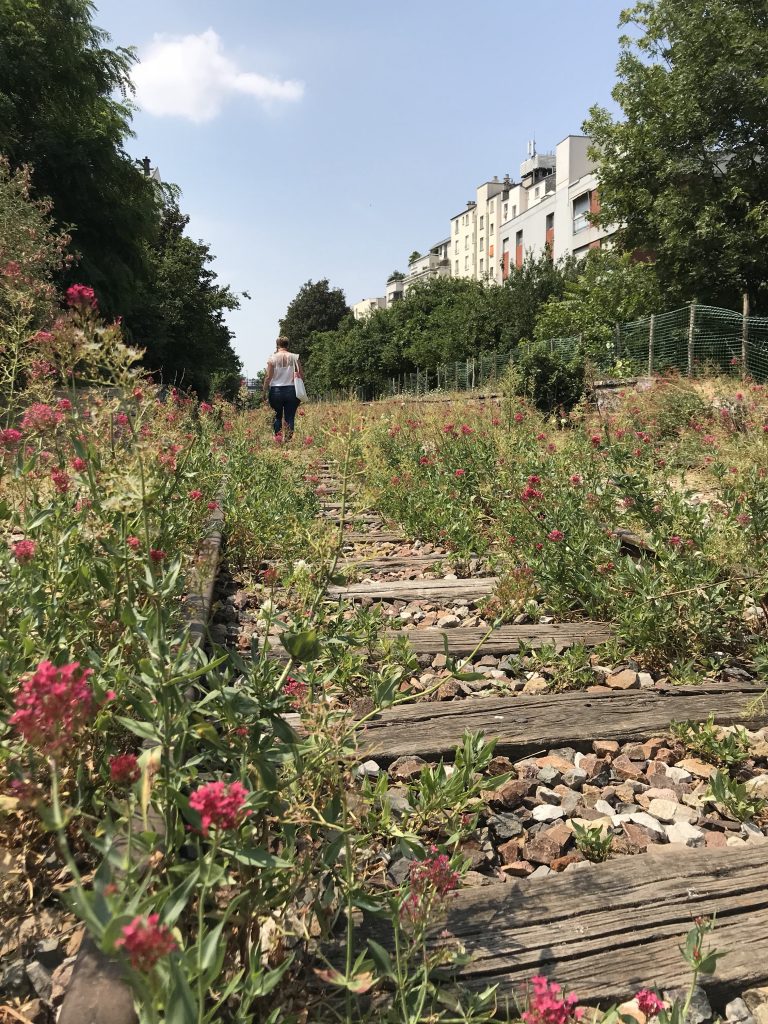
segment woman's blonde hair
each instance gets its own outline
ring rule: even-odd
[[[279,336],[276,341],[276,347],[279,349],[287,349],[289,346],[289,339],[284,336]]]

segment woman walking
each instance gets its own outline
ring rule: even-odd
[[[303,371],[298,354],[288,351],[289,340],[281,335],[276,342],[276,351],[267,359],[264,387],[265,396],[275,414],[273,426],[275,436],[281,435],[283,440],[289,440],[293,436],[295,416],[301,399],[297,395],[296,379],[302,383],[299,390],[303,392]]]

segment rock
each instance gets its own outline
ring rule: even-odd
[[[637,672],[629,669],[611,673],[605,678],[605,685],[611,689],[625,690],[639,688],[640,684]]]
[[[600,759],[594,754],[581,755],[577,760],[576,766],[587,773],[588,780],[591,780],[599,776],[609,765],[609,761],[605,759]]]
[[[441,629],[453,628],[459,626],[461,621],[457,615],[448,614],[441,617],[437,620],[437,627]]]
[[[736,998],[727,1004],[725,1008],[725,1016],[726,1020],[735,1024],[756,1024],[756,1021],[743,998]]]
[[[659,738],[653,738],[640,745],[643,759],[648,760],[653,760],[661,749],[665,748],[666,744],[666,740]]]
[[[704,989],[697,985],[694,990],[685,1024],[707,1024],[713,1019],[714,1014]],[[682,1007],[689,993],[686,988],[677,988],[663,992],[663,999],[670,1004],[678,1002]]]
[[[658,841],[666,842],[666,834],[665,827],[659,823],[656,819],[646,812],[639,812],[631,814],[630,819],[633,824],[640,825],[654,835],[658,837]]]
[[[579,808],[581,801],[580,795],[576,792],[568,791],[561,797],[561,806],[566,815],[571,815]]]
[[[594,810],[600,814],[605,816],[612,817],[614,813],[614,808],[606,799],[599,799],[594,805]]]
[[[710,830],[705,830],[705,844],[707,848],[723,848],[727,847],[727,840],[724,832]]]
[[[375,777],[382,771],[376,761],[369,760],[358,766],[359,775]]]
[[[25,970],[25,964],[22,958],[0,967],[0,994],[9,998],[23,999],[32,994],[32,986]]]
[[[554,783],[561,777],[561,773],[555,768],[551,766],[546,766],[540,769],[539,769],[535,777],[537,781],[546,784]]]
[[[523,844],[523,837],[512,839],[500,845],[497,850],[498,858],[501,864],[509,863],[518,859],[520,855],[520,850]]]
[[[387,871],[387,875],[390,881],[396,886],[401,885],[408,876],[413,862],[415,862],[411,859],[402,857],[392,862]]]
[[[544,865],[540,865],[542,866],[537,867],[530,877],[531,879],[545,877],[553,873],[550,868]]]
[[[446,680],[436,691],[436,696],[439,701],[451,700],[458,696],[461,691],[461,684],[455,679],[450,678]]]
[[[629,845],[637,852],[644,852],[651,843],[655,841],[649,832],[641,826],[631,822],[625,822],[622,827],[626,839]]]
[[[66,959],[57,966],[52,975],[52,983],[51,1000],[54,1005],[59,1005],[63,1000],[69,987],[75,963],[76,957],[73,956]]]
[[[650,801],[648,808],[648,812],[662,823],[673,823],[680,808],[680,804],[675,800],[657,798]]]
[[[549,682],[545,679],[539,676],[534,676],[525,683],[522,692],[528,694],[537,694],[545,692],[549,689]]]
[[[47,1003],[51,1003],[52,985],[52,981],[51,972],[38,961],[32,961],[26,965],[26,973],[36,995],[42,1000]]]
[[[675,822],[677,823],[665,825],[664,829],[670,843],[679,844],[691,847],[700,847],[705,845],[706,839],[703,830],[684,822]]]
[[[649,688],[654,686],[655,682],[653,677],[650,673],[644,672],[640,672],[638,675],[638,681],[641,688]]]
[[[437,669],[441,669],[447,667],[447,656],[443,653],[438,653],[432,660],[431,664],[432,668]]]
[[[742,993],[742,997],[750,1012],[757,1022],[757,1024],[768,1024],[768,988],[764,987],[749,989]]]
[[[583,856],[578,850],[557,858],[552,861],[550,866],[553,871],[558,872],[564,871],[571,865],[584,860]]]
[[[635,998],[622,1004],[617,1008],[617,1012],[623,1018],[628,1017],[635,1020],[639,1024],[646,1024],[648,1018],[639,1008],[638,1000]]]
[[[389,776],[395,781],[400,781],[407,782],[420,775],[421,771],[427,762],[421,758],[415,755],[406,755],[397,758],[389,767],[388,772]]]
[[[31,1024],[47,1024],[49,1017],[48,1009],[43,1001],[39,999],[33,999],[23,1004],[20,1008],[20,1012],[23,1016],[23,1020],[31,1022]]]
[[[626,755],[631,761],[647,761],[648,759],[645,754],[643,745],[638,743],[629,743],[631,744],[626,744],[622,750],[622,754]]]
[[[741,834],[748,842],[757,841],[761,842],[765,840],[766,837],[761,829],[753,823],[748,821],[741,823]]]
[[[539,832],[525,843],[523,850],[524,859],[536,864],[549,864],[564,853],[572,837],[571,829],[563,822],[559,822],[551,828]]]
[[[403,817],[408,815],[412,809],[406,794],[402,789],[390,788],[386,793],[384,799],[392,814],[398,817]]]
[[[479,887],[491,884],[494,880],[493,878],[473,870],[468,870],[462,877],[462,884],[467,887]]]
[[[493,776],[501,775],[509,772],[514,774],[515,770],[514,763],[508,758],[504,756],[495,756],[490,762],[488,766],[488,772]]]
[[[627,779],[639,779],[643,777],[645,765],[645,761],[641,762],[631,760],[625,755],[620,755],[613,760],[611,766],[611,770],[618,778]]]
[[[563,818],[566,814],[561,806],[554,806],[546,804],[535,806],[532,811],[532,815],[535,821],[540,822],[551,822]]]
[[[678,766],[665,765],[664,768],[666,777],[677,783],[690,783],[692,779],[690,772],[683,768]]]
[[[518,860],[503,865],[501,870],[513,877],[527,878],[533,874],[535,870],[533,865],[527,861],[523,860]]]
[[[479,841],[473,838],[469,838],[459,845],[459,851],[469,862],[470,869],[476,869],[486,864],[489,858]]]
[[[742,847],[746,844],[746,840],[737,835],[732,834],[727,836],[726,841],[726,847]]]
[[[709,779],[715,770],[713,766],[695,758],[688,758],[678,762],[676,767],[685,771],[691,775],[701,779]]]
[[[556,792],[541,785],[536,792],[536,800],[541,803],[550,804],[556,806],[560,806],[561,802],[561,796]]]
[[[593,753],[599,758],[611,757],[619,753],[620,747],[618,742],[605,740],[597,740],[593,742]]]
[[[587,772],[581,767],[575,767],[564,773],[562,777],[564,784],[570,788],[579,791],[581,790],[588,777]]]
[[[493,816],[489,819],[488,826],[490,831],[496,842],[505,842],[522,834],[523,830],[523,825],[519,818],[513,814],[502,814]]]
[[[768,774],[762,774],[751,779],[746,782],[746,788],[750,794],[763,799],[768,799]]]
[[[518,807],[523,801],[524,797],[528,796],[535,788],[535,781],[527,779],[514,779],[510,780],[492,793],[489,798],[489,802],[496,805],[508,808]]]

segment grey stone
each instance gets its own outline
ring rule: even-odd
[[[389,789],[385,795],[385,801],[391,812],[397,816],[405,816],[410,813],[412,809],[406,795],[403,791],[396,789]]]
[[[557,807],[549,805],[538,805],[532,809],[532,816],[536,822],[550,822],[565,817],[565,813],[562,807]]]
[[[725,1008],[725,1019],[736,1024],[753,1024],[755,1019],[752,1015],[745,1001],[741,998],[736,998],[727,1004]]]
[[[764,987],[759,987],[744,991],[742,995],[744,1001],[758,1024],[768,1024],[768,988]]]
[[[359,771],[360,775],[373,776],[377,776],[381,770],[376,761],[372,760],[368,760],[359,766]]]
[[[539,786],[536,792],[536,797],[537,801],[551,805],[560,806],[561,802],[560,796],[554,791],[542,786]]]
[[[613,816],[615,812],[613,806],[604,799],[599,799],[594,806],[595,811],[608,816]]]
[[[657,820],[649,814],[645,812],[638,812],[630,816],[631,822],[642,826],[648,829],[660,837],[666,838],[666,833],[663,825]]]
[[[387,876],[394,885],[398,886],[402,884],[408,876],[413,860],[403,857],[391,863],[387,872]]]
[[[674,766],[667,765],[665,768],[665,775],[674,782],[679,784],[692,782],[692,775],[684,769]]]
[[[648,808],[649,813],[663,823],[671,823],[675,822],[680,806],[676,801],[660,798],[655,798],[650,801]]]
[[[505,842],[523,833],[523,825],[519,818],[513,814],[499,814],[490,817],[488,825],[490,831],[498,842]]]
[[[705,991],[702,987],[697,985],[694,990],[685,1024],[707,1024],[713,1019],[714,1014]],[[663,992],[663,998],[670,1003],[676,1002],[683,1005],[688,995],[688,991],[684,988],[676,988],[671,990]]]
[[[541,865],[535,869],[529,877],[531,879],[545,877],[553,873],[551,869],[545,865]]]
[[[560,772],[555,768],[551,766],[545,766],[540,769],[536,777],[539,782],[546,784],[555,782],[560,776]]]
[[[570,788],[580,791],[588,778],[587,773],[581,768],[574,767],[574,768],[564,773],[562,779],[563,783]]]
[[[12,962],[2,969],[0,976],[0,993],[7,997],[25,999],[32,991],[29,979],[26,974],[24,961],[20,959]]]
[[[684,822],[678,822],[664,826],[669,843],[682,844],[689,847],[701,847],[705,845],[706,841],[706,837],[703,830]]]
[[[37,996],[45,1002],[50,1002],[52,991],[52,981],[51,972],[38,961],[35,960],[27,964],[26,969],[27,976]]]

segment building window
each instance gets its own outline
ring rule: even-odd
[[[465,255],[465,268],[464,266],[465,271],[469,269],[469,257]]]
[[[459,251],[459,243],[458,239],[456,239],[455,244],[455,253],[458,253]]]
[[[484,260],[481,258],[479,261],[479,270],[481,274],[484,272]]]
[[[481,250],[484,248],[484,237],[480,235],[479,246]]]
[[[534,194],[535,198],[538,198],[540,193],[540,188],[537,186],[535,189]]]
[[[492,215],[494,208],[494,202],[492,199],[489,203],[489,211]]]
[[[459,230],[459,223],[458,218],[455,223],[455,234],[457,234],[458,236]]]
[[[481,215],[480,217],[480,221],[479,226],[481,230],[483,229],[484,225],[484,216]]]
[[[459,260],[455,260],[455,273],[457,277],[459,273]]]
[[[509,207],[509,203],[505,203],[503,207],[503,219],[506,221],[508,218]]]
[[[464,247],[465,251],[468,250],[469,246],[469,236],[467,235],[464,240],[465,241],[465,245]]]
[[[590,209],[590,193],[586,192],[573,200],[573,232],[577,233],[590,227],[588,216]]]
[[[512,211],[512,218],[515,218],[517,215],[517,206],[513,204]]]
[[[492,221],[489,226],[489,232],[492,234],[494,230],[494,224]]]

